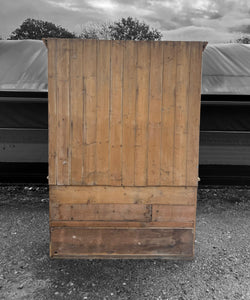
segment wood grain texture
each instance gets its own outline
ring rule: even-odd
[[[84,40],[82,48],[83,50],[83,78],[84,82],[83,86],[84,98],[84,124],[82,124],[84,131],[84,144],[82,152],[83,158],[83,180],[82,184],[91,185],[95,183],[96,167],[96,150],[97,128],[97,40]]]
[[[61,257],[74,256],[78,257],[83,256],[121,256],[125,255],[130,256],[138,255],[143,256],[153,256],[151,257],[164,256],[166,257],[171,256],[193,256],[193,232],[189,229],[137,229],[117,228],[113,229],[89,228],[79,228],[69,227],[57,228],[51,228],[51,235],[52,239],[50,250],[50,255],[53,257]]]
[[[49,184],[57,184],[57,79],[56,81],[57,73],[57,56],[56,58],[57,50],[57,40],[51,40],[48,46],[48,126],[49,132],[48,130],[49,138],[49,155],[48,159],[49,163]]]
[[[177,66],[176,59],[176,54],[177,42],[165,42],[163,52],[163,81],[162,94],[163,92],[162,101],[162,112],[161,119],[162,117],[161,138],[161,154],[160,185],[174,185],[174,152],[175,130],[175,108],[176,86],[176,70]]]
[[[176,61],[177,65],[176,74],[176,87],[175,110],[175,123],[174,134],[175,138],[174,145],[174,167],[173,172],[175,185],[186,185],[186,175],[187,143],[187,135],[188,103],[190,97],[189,93],[190,69],[190,42],[181,42],[176,45]]]
[[[150,75],[150,91],[149,106],[148,141],[148,159],[147,182],[148,185],[160,185],[160,179],[161,147],[161,125],[162,95],[162,88],[163,84],[162,80],[163,66],[163,44],[160,42],[151,43],[151,52]]]
[[[197,175],[199,120],[199,107],[201,72],[201,54],[204,43],[196,42],[151,42],[78,40],[53,40],[48,40],[49,55],[50,115],[49,119],[51,123],[50,134],[50,164],[51,184],[135,186],[197,186]],[[57,121],[57,125],[52,125]]]
[[[82,48],[83,44],[81,40],[75,39],[70,42],[70,71],[70,112],[70,136],[71,154],[70,152],[71,159],[71,163],[69,172],[71,176],[70,180],[70,184],[82,184],[83,178],[83,157],[82,153],[83,149],[83,105],[84,101],[83,92],[83,74],[82,74],[84,53]]]
[[[69,220],[71,221],[65,220],[51,220],[50,223],[50,227],[80,227],[89,228],[95,227],[108,228],[112,227],[115,228],[119,227],[126,228],[148,228],[152,227],[157,228],[163,228],[180,229],[185,228],[194,229],[194,222],[192,221],[175,222],[173,221],[159,222],[139,221],[141,222],[135,221],[81,221]]]
[[[124,42],[118,41],[112,41],[111,48],[111,88],[110,111],[110,147],[109,151],[110,169],[110,184],[116,186],[120,186],[122,181],[122,116],[123,94],[123,73],[124,47],[121,46],[125,43]]]
[[[152,208],[152,221],[155,222],[177,222],[175,223],[182,222],[192,222],[194,223],[196,215],[196,209],[195,205],[193,206],[187,206],[179,205],[181,206],[175,205],[153,205]]]
[[[81,204],[90,203],[108,203],[127,204],[131,203],[138,204],[160,204],[183,205],[194,205],[196,201],[196,187],[124,187],[96,186],[50,186],[50,201],[53,203],[83,203]]]
[[[50,253],[51,257],[71,258],[191,258],[193,254],[197,190],[201,72],[203,42],[166,42],[150,41],[146,42],[90,40],[48,39],[49,103],[49,163],[51,248]]]
[[[69,220],[100,221],[151,221],[151,205],[135,204],[51,204],[50,209],[51,215],[51,220]]]
[[[127,186],[134,186],[135,168],[135,124],[136,84],[136,71],[137,57],[136,44],[131,41],[125,41],[124,63],[123,86],[123,109],[122,107],[123,114],[122,118],[123,122],[122,141],[122,185]]]
[[[186,185],[191,185],[193,186],[198,185],[198,177],[199,155],[199,135],[200,113],[201,89],[201,78],[202,62],[202,58],[203,44],[197,42],[192,45],[190,52],[190,75],[189,92],[190,96],[187,110],[188,110],[188,126],[187,149],[187,155],[186,162],[187,166],[186,168],[187,172],[186,179]],[[194,64],[196,67],[194,68]]]
[[[96,167],[95,184],[102,185],[109,184],[109,135],[110,125],[109,120],[110,98],[110,41],[101,41],[101,40],[97,42],[97,93],[96,97],[97,103],[96,110],[97,114],[96,121],[97,119],[96,136]]]
[[[148,103],[149,96],[150,74],[150,45],[146,42],[142,42],[137,44],[137,83],[136,106],[136,121],[135,154],[135,186],[147,186],[147,177],[148,159],[147,155],[148,153],[147,149],[148,135],[148,123],[149,101]]]
[[[57,40],[57,151],[58,155],[57,168],[57,184],[59,185],[70,184],[70,150],[71,146],[70,141],[70,99],[69,92],[70,94],[69,83],[69,40]]]

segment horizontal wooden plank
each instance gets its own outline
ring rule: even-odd
[[[196,202],[196,187],[125,187],[95,186],[50,186],[50,201],[53,203],[79,203],[83,204],[98,203],[115,203],[120,204],[124,203],[127,204],[131,203],[140,204],[160,204],[183,205],[194,205]]]
[[[62,228],[58,227],[51,228],[50,257],[63,257],[65,258],[73,256],[79,257],[84,256],[134,256],[154,256],[152,257],[162,256],[166,257],[171,256],[182,257],[184,256],[189,257],[193,256],[193,229],[147,229],[143,228],[139,229],[127,229],[121,228],[111,229],[92,228],[66,227]]]
[[[72,220],[68,221],[63,221],[51,220],[50,223],[50,227],[97,227],[108,228],[112,227],[115,228],[119,227],[128,228],[161,228],[173,228],[171,229],[180,228],[178,229],[185,228],[190,228],[190,229],[194,228],[194,223],[193,221],[187,222],[139,222],[129,221],[131,222],[125,221],[76,221]]]
[[[193,260],[193,256],[187,256],[177,255],[179,256],[173,255],[160,255],[150,254],[144,255],[146,254],[140,255],[94,255],[88,256],[90,255],[75,255],[73,252],[71,255],[67,255],[66,259],[89,259],[94,260],[92,259],[112,260],[118,260],[122,259],[137,260],[154,259],[169,260],[176,260],[176,259],[184,261],[189,261]],[[50,258],[57,259],[65,259],[65,257],[63,256],[54,256]]]
[[[56,203],[50,205],[50,218],[53,220],[70,220],[99,221],[151,221],[151,205],[137,204],[60,204]]]
[[[152,205],[152,221],[156,222],[160,221],[161,222],[190,222],[195,221],[196,213],[196,207],[194,206],[187,206],[179,205],[181,206],[161,205]]]

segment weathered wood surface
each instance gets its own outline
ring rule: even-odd
[[[82,87],[83,83],[82,72],[84,53],[83,44],[78,44],[75,40],[70,43],[70,49],[69,47],[70,55],[70,101],[71,99],[70,108],[70,143],[69,148],[71,151],[69,154],[71,158],[70,173],[71,177],[70,180],[70,184],[79,184],[82,182],[83,176],[82,168],[83,164],[83,155],[82,151],[83,147],[83,125],[84,103],[83,98]]]
[[[122,115],[123,93],[122,85],[123,83],[123,67],[124,63],[123,59],[124,53],[123,54],[124,49],[120,47],[120,41],[112,41],[111,48],[111,58],[112,56],[111,65],[112,72],[111,75],[111,83],[110,114],[110,136],[109,149],[110,171],[110,185],[120,186],[122,181],[122,130]]]
[[[58,227],[53,227],[51,230],[51,237],[52,241],[50,251],[50,255],[53,257],[92,257],[90,256],[99,257],[130,257],[139,256],[144,258],[147,257],[163,257],[168,258],[172,256],[179,257],[192,257],[193,253],[193,233],[192,229],[182,229],[136,228],[92,228]]]
[[[70,111],[71,107],[70,98],[70,89],[69,80],[70,82],[69,63],[70,58],[69,51],[69,40],[62,40],[61,47],[57,47],[57,59],[56,63],[57,67],[57,75],[56,79],[57,85],[57,97],[56,101],[57,105],[57,118],[53,121],[56,121],[56,124],[50,124],[51,127],[57,126],[57,134],[54,141],[57,145],[57,168],[56,172],[57,176],[57,184],[70,184],[70,180],[71,158],[70,154],[71,150],[70,135]]]
[[[150,227],[157,228],[167,228],[178,229],[185,228],[194,229],[194,221],[179,221],[153,222],[146,221],[146,222],[142,221],[138,222],[134,221],[89,221],[59,220],[50,220],[50,227],[82,227],[86,228],[91,227],[96,227],[107,228],[111,227],[116,228],[120,227],[125,228],[152,228]]]
[[[51,234],[50,253],[51,257],[104,258],[189,258],[193,257],[197,195],[201,74],[202,52],[206,43],[200,42],[150,42],[48,39],[46,44],[48,48],[49,120],[49,173],[50,195],[50,222]]]
[[[106,187],[98,186],[50,186],[49,196],[52,203],[77,203],[82,204],[93,203],[128,204],[158,204],[181,205],[195,205],[196,201],[196,194],[197,192],[195,187],[118,187],[104,186]]]
[[[163,222],[194,222],[196,210],[195,206],[171,205],[159,205],[129,204],[71,204],[66,204],[50,203],[50,216],[51,220],[66,220],[75,221],[79,220],[90,221],[120,221]]]
[[[157,222],[162,222],[166,221],[171,222],[191,222],[195,220],[196,211],[196,207],[194,206],[173,205],[152,205],[152,221]]]
[[[83,161],[83,165],[79,164],[78,168],[81,168],[82,172],[82,180],[80,184],[84,183],[93,185],[95,181],[96,159],[96,150],[97,128],[97,112],[96,108],[97,104],[97,89],[96,85],[97,79],[97,42],[94,40],[92,40],[87,43],[82,43],[83,53],[83,68],[82,66],[83,74],[82,73],[83,81],[83,86],[81,90],[83,94],[83,101],[84,105],[83,112],[83,123],[80,125],[83,129],[83,147],[79,149],[82,153]]]
[[[57,123],[54,121],[57,120],[57,83],[56,79],[57,77],[56,54],[57,56],[56,45],[57,44],[56,40],[51,40],[49,44],[50,44],[50,49],[48,52],[48,99],[49,97],[48,106],[48,112],[49,110],[48,119],[48,134],[49,158],[48,156],[49,164],[49,184],[56,184],[57,180],[57,143],[56,139],[57,133]]]
[[[49,61],[49,136],[50,140],[49,155],[49,184],[72,185],[149,186],[197,186],[198,168],[199,124],[201,69],[201,56],[204,44],[200,42],[153,42],[111,41],[48,39]]]
[[[202,59],[201,52],[203,48],[203,44],[200,44],[195,47],[191,47],[190,52],[190,69],[189,92],[190,95],[189,98],[187,110],[188,112],[188,127],[187,146],[187,150],[186,165],[187,163],[186,172],[186,185],[189,186],[195,185],[197,183],[197,179],[195,169],[197,169],[199,164],[199,139],[200,109],[200,105],[198,105],[196,99],[200,98],[201,90],[201,84],[199,79],[202,75]]]
[[[151,205],[136,204],[132,205],[128,204],[51,204],[50,209],[50,216],[51,220],[74,220],[97,221],[151,221]]]

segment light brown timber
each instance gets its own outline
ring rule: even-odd
[[[56,76],[57,84],[57,144],[57,151],[58,155],[57,168],[57,185],[66,185],[70,184],[70,170],[69,170],[71,161],[70,160],[70,147],[71,149],[70,140],[70,98],[69,94],[70,90],[69,85],[69,45],[69,40],[63,40],[59,43],[57,40],[57,78]]]
[[[177,65],[176,58],[176,54],[177,42],[165,42],[163,52],[163,71],[162,104],[162,110],[161,117],[162,121],[161,130],[161,158],[160,181],[161,185],[174,185],[174,152],[175,130],[175,108],[176,86],[176,71]]]
[[[111,227],[115,228],[119,227],[128,228],[135,228],[133,229],[140,228],[168,228],[177,229],[186,228],[193,229],[194,227],[194,221],[176,222],[171,221],[163,222],[153,222],[145,221],[147,222],[142,221],[138,222],[132,221],[76,221],[72,220],[68,221],[55,220],[51,220],[50,223],[50,227],[85,227],[83,228],[92,227],[98,227],[107,228]]]
[[[180,205],[194,205],[196,201],[196,187],[164,187],[160,186],[156,187],[122,187],[100,186],[50,186],[50,201],[53,203],[80,203],[84,204],[89,203],[134,204],[157,204]]]
[[[196,205],[198,178],[199,126],[202,52],[206,43],[198,42],[118,41],[67,39],[46,39],[48,49],[49,119],[49,160],[51,257],[104,258],[191,258],[193,254],[196,214]]]
[[[110,147],[109,152],[110,158],[110,184],[116,186],[120,186],[122,181],[122,116],[123,94],[123,68],[124,52],[124,48],[120,46],[122,42],[118,41],[112,41],[111,46],[111,77],[110,112]]]
[[[109,134],[110,126],[109,122],[110,96],[110,41],[105,41],[101,40],[97,42],[97,85],[96,98],[97,102],[96,111],[97,113],[96,118],[97,122],[96,133],[96,165],[95,184],[102,185],[109,184]]]
[[[82,90],[83,83],[82,66],[82,62],[84,54],[81,41],[75,38],[70,44],[70,105],[71,103],[70,112],[70,126],[71,132],[70,136],[71,152],[71,166],[70,173],[71,177],[70,184],[81,184],[83,179],[82,167],[78,167],[83,165],[83,154],[82,156],[83,142],[83,104],[85,99],[83,97],[83,88]]]
[[[48,104],[48,112],[49,146],[49,158],[48,156],[49,164],[49,184],[57,184],[57,154],[58,156],[57,149],[57,111],[57,82],[56,78],[57,74],[57,40],[51,40],[48,46],[49,47],[48,52],[48,98],[49,99]]]
[[[150,74],[150,52],[151,48],[147,42],[142,42],[137,45],[137,82],[136,105],[136,117],[135,146],[135,186],[146,186],[147,184],[148,153],[147,149],[148,135],[148,123],[149,101],[148,103],[149,96]]]
[[[122,111],[123,115],[122,117],[123,121],[122,142],[122,186],[134,186],[135,168],[135,116],[136,94],[136,71],[137,57],[136,44],[132,41],[125,41],[124,46],[124,63],[123,86],[123,104]]]
[[[201,82],[200,84],[202,62],[202,58],[201,54],[203,45],[199,43],[194,43],[190,51],[190,71],[189,94],[190,94],[188,108],[188,126],[187,149],[187,155],[186,162],[187,166],[186,168],[187,172],[186,179],[186,185],[193,185],[197,182],[199,161],[199,137],[200,111],[201,89]],[[193,67],[195,64],[195,68]]]
[[[83,57],[82,65],[83,73],[83,77],[84,85],[83,83],[84,101],[84,123],[82,124],[84,131],[83,140],[84,138],[84,145],[82,150],[83,160],[83,166],[79,165],[79,168],[83,167],[83,180],[82,184],[87,185],[92,185],[95,183],[96,167],[96,149],[97,127],[97,40],[84,40],[82,47],[83,51],[82,55]]]
[[[177,65],[176,74],[176,84],[175,107],[175,123],[174,134],[175,138],[174,145],[174,167],[173,171],[174,179],[174,184],[179,185],[185,185],[186,181],[186,174],[187,142],[187,127],[188,101],[191,96],[189,93],[189,79],[190,65],[190,42],[181,42],[176,45],[176,61]]]
[[[107,255],[105,256],[114,255],[150,255],[155,256],[159,255],[166,256],[170,255],[181,256],[192,256],[193,252],[193,246],[192,242],[193,238],[193,231],[190,229],[170,229],[146,228],[148,229],[140,228],[136,229],[124,228],[108,229],[104,228],[95,228],[53,227],[51,230],[51,256],[78,256],[86,255],[90,256]]]
[[[163,84],[162,80],[163,66],[163,44],[160,42],[151,43],[151,53],[150,74],[149,109],[148,132],[148,160],[147,181],[147,185],[160,185],[160,179],[161,147],[161,125],[162,95],[162,88]]]
[[[135,205],[127,204],[51,204],[50,208],[52,220],[72,220],[97,221],[151,221],[151,206],[143,204],[133,204]]]
[[[194,221],[196,212],[196,208],[195,205],[191,206],[175,205],[167,205],[163,204],[165,205],[152,205],[152,221],[155,222],[190,222]]]

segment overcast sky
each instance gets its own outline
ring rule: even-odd
[[[132,16],[144,21],[162,32],[165,40],[205,40],[212,43],[233,41],[248,30],[250,31],[250,0],[126,0],[60,0],[0,0],[1,7],[0,14],[0,34],[3,38],[7,38],[13,30],[20,26],[23,21],[27,18],[33,18],[52,22],[78,34],[84,26],[90,22],[99,23],[111,20],[112,21],[124,17]]]

